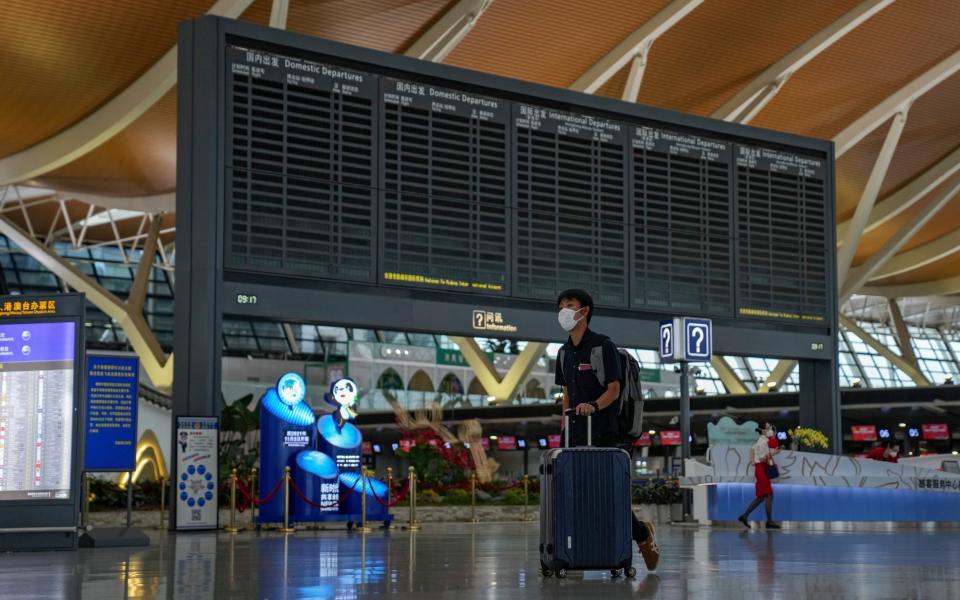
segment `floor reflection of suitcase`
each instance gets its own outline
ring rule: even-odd
[[[542,574],[548,577],[555,573],[559,578],[565,577],[567,570],[610,570],[613,575],[635,576],[636,572],[632,566],[630,457],[625,451],[612,448],[569,448],[569,423],[565,423],[566,447],[547,451],[541,459],[540,478],[540,550]],[[590,442],[590,420],[588,416],[588,446]]]

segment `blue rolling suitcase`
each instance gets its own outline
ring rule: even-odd
[[[569,422],[565,421],[565,447],[547,451],[540,461],[540,557],[542,573],[546,578],[556,574],[559,579],[565,577],[567,570],[610,570],[612,575],[634,577],[636,572],[632,565],[630,458],[627,452],[613,448],[569,448]],[[588,416],[588,447],[590,443],[591,425]]]

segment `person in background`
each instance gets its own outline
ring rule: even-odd
[[[587,428],[586,417],[592,415],[592,445],[596,447],[617,447],[620,440],[618,417],[621,373],[617,347],[608,337],[594,332],[587,327],[594,311],[593,300],[585,290],[571,289],[560,293],[557,302],[559,324],[570,336],[558,354],[555,383],[563,388],[562,405],[564,415],[571,407],[578,418],[570,422],[570,446],[583,446],[587,445]],[[639,520],[632,512],[632,535],[648,569],[655,570],[659,562],[660,552],[652,523]],[[602,358],[603,374],[595,370],[590,358],[598,352]]]
[[[899,444],[895,442],[886,442],[886,443],[875,448],[866,455],[866,458],[878,461],[897,463],[900,450]]]
[[[756,443],[750,448],[750,462],[754,465],[756,482],[755,487],[756,498],[752,501],[745,512],[737,518],[749,529],[750,525],[748,520],[749,516],[761,503],[765,503],[765,510],[767,518],[766,529],[781,529],[780,525],[773,521],[772,513],[773,503],[773,489],[767,473],[767,466],[773,464],[773,457],[780,452],[777,439],[775,426],[768,422],[756,430],[761,435]]]

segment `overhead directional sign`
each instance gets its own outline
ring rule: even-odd
[[[675,336],[674,320],[666,320],[660,322],[659,335],[660,340],[659,345],[661,359],[665,361],[673,360],[675,356],[674,340]]]
[[[712,322],[708,319],[686,318],[683,321],[684,341],[686,361],[709,361],[712,354]]]
[[[660,321],[659,338],[660,355],[663,362],[685,361],[702,362],[710,361],[712,354],[712,323],[710,319],[692,318],[677,318],[669,320]]]

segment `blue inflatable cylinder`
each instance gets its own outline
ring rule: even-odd
[[[297,453],[295,461],[294,480],[299,489],[315,504],[321,505],[321,507],[312,506],[298,497],[293,500],[292,514],[295,521],[319,521],[324,514],[337,514],[340,507],[334,503],[339,499],[340,491],[338,469],[333,459],[321,452],[310,450]]]
[[[289,466],[294,474],[297,470],[295,458],[297,454],[314,446],[314,426],[316,419],[310,407],[302,401],[291,404],[283,402],[275,389],[271,388],[265,392],[260,402],[260,443],[261,453],[260,457],[259,492],[261,499],[273,491],[278,482],[282,480],[285,467]],[[282,488],[270,501],[261,505],[258,519],[259,523],[275,523],[282,522],[284,512]],[[291,510],[299,503],[291,500]]]

